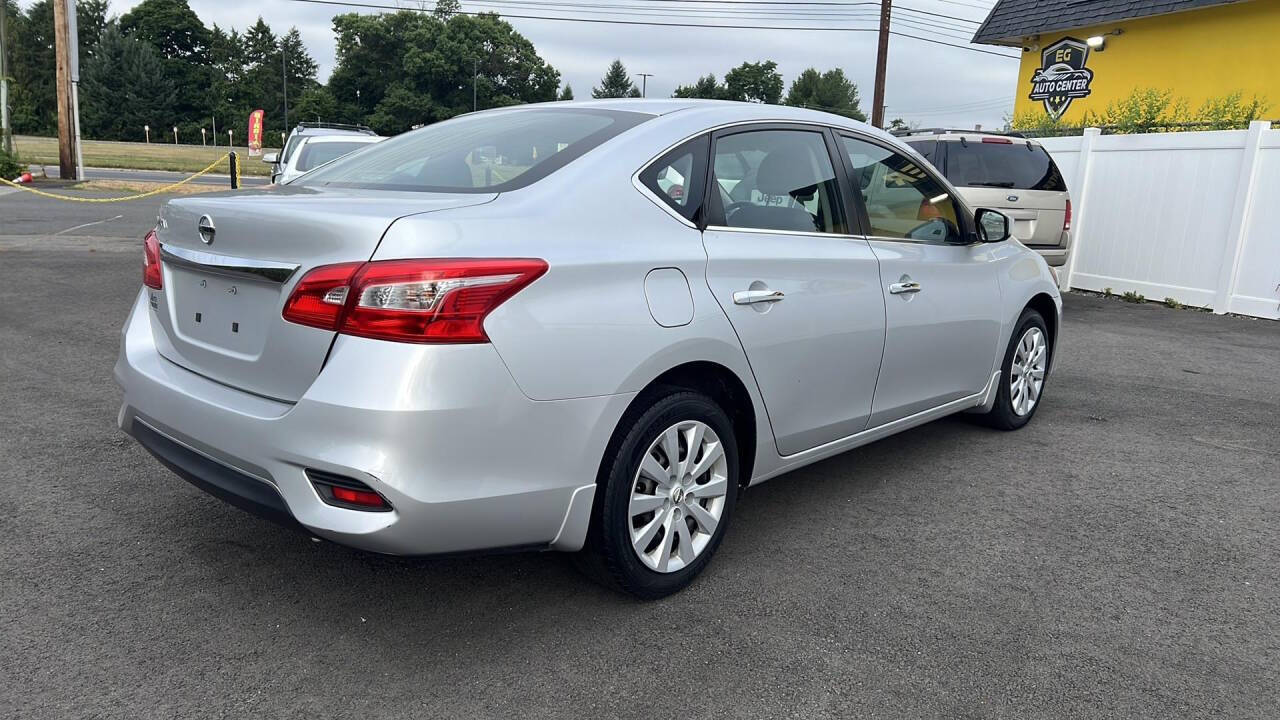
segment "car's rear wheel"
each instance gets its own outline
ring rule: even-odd
[[[610,454],[602,466],[588,539],[579,563],[588,574],[604,584],[646,599],[658,598],[682,589],[705,567],[726,532],[738,490],[738,449],[729,418],[713,400],[697,392],[673,390],[656,395],[642,412],[629,414],[610,448]]]
[[[1021,315],[1013,333],[1004,359],[997,398],[993,407],[984,417],[988,424],[1001,429],[1014,430],[1026,425],[1034,415],[1042,398],[1050,361],[1050,339],[1045,322],[1038,311],[1028,308]]]

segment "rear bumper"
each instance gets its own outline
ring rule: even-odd
[[[167,466],[200,488],[235,505],[333,541],[371,551],[401,555],[420,555],[518,547],[580,548],[585,537],[597,469],[609,437],[632,396],[616,395],[557,401],[532,401],[521,393],[491,345],[425,346],[339,336],[321,373],[296,404],[283,403],[230,388],[173,364],[156,351],[145,293],[140,293],[126,325],[115,375],[125,393],[118,424]],[[308,468],[355,478],[380,492],[393,507],[392,512],[367,512],[326,505],[305,474]]]

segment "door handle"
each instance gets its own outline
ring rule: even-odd
[[[903,294],[920,292],[922,288],[918,282],[912,281],[906,281],[890,284],[888,288],[890,294]]]
[[[756,290],[738,291],[733,293],[733,300],[735,304],[742,305],[747,305],[759,303],[771,303],[783,300],[785,296],[783,292],[779,290],[765,290]]]

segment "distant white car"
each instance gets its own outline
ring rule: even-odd
[[[273,183],[284,184],[311,170],[363,147],[387,139],[381,136],[344,134],[306,137],[302,139],[296,150],[283,163],[281,172],[273,177]]]

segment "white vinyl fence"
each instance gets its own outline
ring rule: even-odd
[[[1230,312],[1280,320],[1280,130],[1272,130],[1268,122],[1253,122],[1247,130],[1101,136],[1098,129],[1088,129],[1083,136],[1041,139],[1066,178],[1073,202],[1072,253],[1060,279],[1064,288],[1139,293],[1156,302],[1169,297],[1188,305],[1211,307],[1217,313]]]

